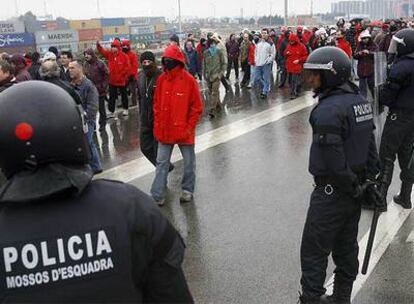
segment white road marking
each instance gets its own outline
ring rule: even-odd
[[[406,241],[408,243],[414,243],[414,229],[409,235]]]
[[[380,216],[378,224],[368,271],[366,275],[359,274],[354,284],[352,295],[352,301],[362,288],[364,284],[375,268],[384,253],[412,211],[404,209],[391,202],[388,206],[388,211]],[[358,258],[360,263],[360,268],[362,268],[362,264],[364,257],[370,230],[370,228],[359,242],[359,254]],[[333,291],[333,287],[334,275],[328,281],[326,285],[327,290],[327,294],[331,294]],[[363,211],[367,212],[374,213],[371,211]]]
[[[308,94],[295,100],[278,105],[272,108],[253,115],[243,119],[216,129],[198,136],[196,138],[195,152],[198,153],[241,136],[268,124],[279,120],[294,113],[314,105],[315,101],[310,94]],[[154,171],[154,166],[144,157],[142,157],[110,169],[95,177],[102,178],[111,179],[128,182],[146,175]],[[173,153],[171,159],[173,163],[183,159],[177,147]]]

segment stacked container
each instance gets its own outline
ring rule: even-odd
[[[61,30],[57,31],[39,31],[35,33],[36,44],[38,52],[42,54],[48,51],[49,47],[53,46],[57,47],[59,51],[71,51],[74,53],[78,52],[78,48],[79,40],[78,31],[74,30]]]
[[[25,28],[24,23],[18,20],[14,20],[12,21],[0,21],[0,53],[5,52],[11,54],[20,53],[22,54],[35,51],[35,40],[33,35],[29,33],[25,33]]]

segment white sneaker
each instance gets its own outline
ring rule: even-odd
[[[193,197],[193,193],[184,190],[181,195],[180,199],[180,203],[181,202],[185,203],[193,201],[194,195]]]
[[[129,111],[127,110],[123,110],[122,115],[124,116],[128,116],[129,115]]]

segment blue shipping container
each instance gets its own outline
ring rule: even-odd
[[[0,34],[0,48],[17,47],[30,46],[35,44],[35,42],[33,34],[29,33],[18,33],[16,34]]]
[[[103,37],[102,41],[112,41],[116,38],[120,38],[121,40],[126,39],[130,40],[130,35],[128,34],[121,34],[117,35],[103,35]]]
[[[123,18],[102,18],[101,21],[101,25],[102,27],[117,26],[121,26],[125,25],[125,19]]]

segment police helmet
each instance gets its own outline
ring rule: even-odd
[[[0,94],[0,119],[1,123],[0,136],[0,167],[8,179],[20,171],[29,170],[34,170],[41,166],[49,163],[80,164],[88,164],[90,157],[90,152],[86,137],[87,127],[83,118],[84,113],[81,106],[77,105],[70,95],[58,86],[50,83],[38,81],[26,81],[11,87]]]
[[[321,75],[322,84],[323,88],[337,87],[341,85],[349,80],[351,76],[351,63],[349,58],[345,52],[339,48],[330,46],[326,46],[317,49],[311,53],[304,65],[304,70],[311,70],[320,71]]]
[[[389,53],[392,53],[397,54],[398,57],[404,56],[409,54],[414,53],[414,30],[410,29],[402,29],[395,34],[392,39],[389,51]]]

